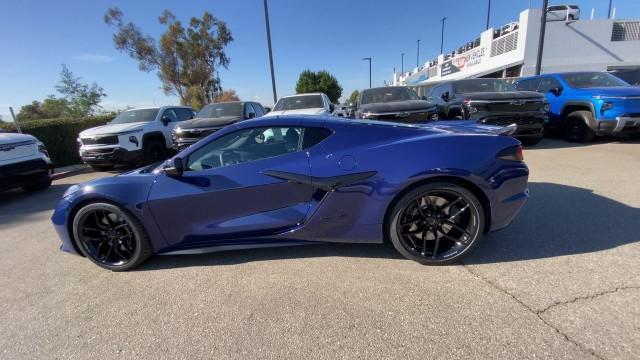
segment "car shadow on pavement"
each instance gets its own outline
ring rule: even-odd
[[[289,246],[253,249],[222,251],[205,254],[189,255],[165,255],[157,256],[133,271],[145,271],[197,266],[232,265],[252,262],[309,258],[334,257],[340,257],[398,259],[404,259],[393,247],[387,244],[374,244],[328,243],[326,244],[319,244],[296,246]]]
[[[547,258],[601,251],[640,241],[640,234],[637,230],[640,209],[633,207],[594,193],[588,189],[550,183],[529,183],[531,197],[514,222],[506,229],[485,236],[463,262],[467,264],[495,263]],[[210,254],[188,255],[156,256],[137,270],[141,271],[197,266],[228,265],[259,261],[323,257],[348,257],[371,258],[404,259],[390,244],[321,244],[315,245],[215,252]]]
[[[640,144],[640,139],[633,139],[626,137],[614,137],[610,136],[604,137],[597,137],[592,141],[585,143],[575,143],[564,140],[561,136],[553,135],[546,135],[539,144],[524,147],[525,150],[543,150],[554,149],[573,148],[594,146],[599,145],[612,143],[635,144]]]
[[[28,192],[21,189],[15,189],[0,193],[0,225],[28,221],[32,215],[45,211],[53,210],[64,193],[73,184],[67,183],[65,184],[53,184],[47,189],[35,192]]]
[[[547,258],[594,252],[610,249],[640,241],[640,234],[638,227],[640,216],[640,209],[628,205],[594,193],[589,189],[550,183],[529,183],[530,198],[516,219],[508,228],[486,236],[463,262],[467,264],[506,262]]]

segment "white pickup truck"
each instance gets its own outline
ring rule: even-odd
[[[22,187],[25,191],[34,191],[46,189],[51,185],[51,180],[52,164],[45,146],[36,138],[30,135],[24,134],[3,132],[0,129],[0,191],[3,191],[18,187]]]
[[[271,111],[264,116],[267,117],[285,115],[314,115],[331,116],[335,109],[335,108],[326,94],[322,93],[307,93],[290,96],[281,97],[276,103]]]

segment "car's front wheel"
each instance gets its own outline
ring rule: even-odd
[[[568,114],[564,122],[564,126],[563,131],[565,139],[571,142],[589,142],[595,137],[595,133],[587,124],[593,121],[593,114],[589,111],[581,110],[579,111],[575,111]]]
[[[424,184],[408,192],[397,202],[391,214],[387,229],[389,237],[397,250],[407,258],[426,265],[447,264],[459,259],[470,251],[476,244],[482,236],[485,218],[483,207],[477,198],[472,192],[457,184],[445,182]]]
[[[27,182],[22,185],[22,188],[26,191],[38,191],[46,189],[50,186],[52,182],[52,178],[48,172],[44,172],[35,176]]]
[[[76,214],[73,220],[73,235],[81,252],[94,263],[101,267],[114,271],[124,271],[129,270],[141,264],[153,254],[153,250],[146,232],[142,224],[132,215],[125,210],[113,204],[96,202],[84,206]]]

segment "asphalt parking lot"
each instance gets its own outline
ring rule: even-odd
[[[608,140],[578,146],[554,139],[545,139],[540,145],[525,150],[525,158],[531,169],[530,183],[531,199],[509,229],[488,236],[460,266],[426,267],[404,259],[388,246],[329,245],[237,251],[200,255],[156,257],[134,272],[112,273],[101,269],[82,258],[58,252],[59,242],[49,221],[54,206],[68,185],[111,174],[88,173],[59,180],[47,191],[32,195],[13,190],[0,196],[0,359],[177,358],[477,358],[632,359],[640,356],[640,142]]]

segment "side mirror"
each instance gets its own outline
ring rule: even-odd
[[[273,110],[269,107],[264,107],[265,114],[270,112]]]
[[[168,166],[164,168],[165,173],[169,176],[173,177],[177,177],[182,176],[182,175],[184,171],[184,167],[182,158],[176,157],[169,161],[169,166]]]
[[[429,99],[425,96],[421,96],[421,99],[423,100],[427,100]]]
[[[553,93],[554,95],[559,96],[563,89],[561,88],[563,87],[553,87],[549,89],[549,92]]]
[[[252,112],[251,111],[248,115],[248,118],[251,119],[255,118],[256,116],[256,114]]]
[[[445,101],[448,101],[450,97],[450,95],[448,91],[446,92],[445,92],[441,94],[441,98]]]
[[[170,121],[170,118],[167,116],[162,116],[161,121],[164,125],[165,126],[167,126]]]
[[[331,113],[333,113],[335,110],[335,106],[334,104],[330,104],[329,108]]]

